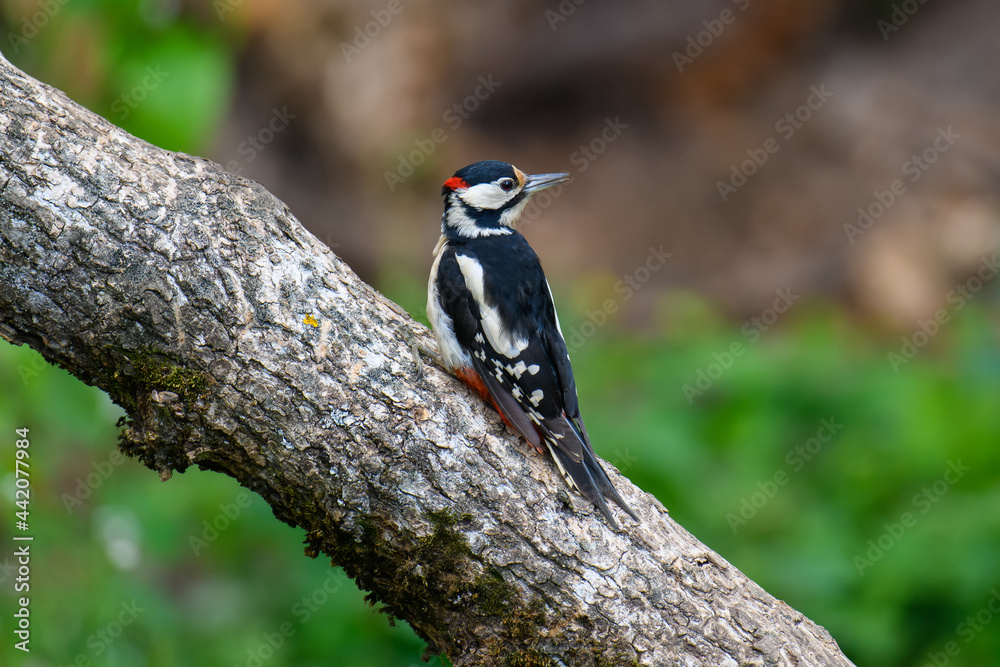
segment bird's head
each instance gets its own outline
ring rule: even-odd
[[[474,163],[459,170],[443,184],[442,193],[445,198],[445,210],[442,226],[445,233],[467,237],[507,234],[513,229],[530,197],[541,190],[569,181],[569,173],[559,173],[527,175],[509,163],[493,160]]]

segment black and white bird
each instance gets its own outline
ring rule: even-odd
[[[605,499],[612,500],[634,519],[639,520],[614,488],[594,453],[580,414],[574,377],[549,286],[536,254],[515,226],[531,195],[569,180],[569,173],[527,175],[509,163],[490,160],[469,165],[444,182],[442,193],[445,199],[441,236],[434,250],[434,260],[429,280],[427,312],[437,340],[442,364],[497,409],[504,422],[541,452],[549,451],[567,482],[595,505],[613,527],[618,527]]]

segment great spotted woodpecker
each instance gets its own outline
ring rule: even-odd
[[[543,453],[547,448],[569,485],[576,488],[599,509],[613,527],[618,528],[605,500],[611,499],[634,519],[639,520],[616,491],[592,450],[579,410],[577,393],[567,348],[559,326],[551,292],[537,256],[523,236],[514,227],[532,194],[569,180],[566,173],[527,175],[507,162],[483,161],[464,167],[444,182],[442,192],[445,202],[441,236],[434,250],[434,260],[429,279],[427,312],[438,343],[442,364],[496,409],[505,423]]]

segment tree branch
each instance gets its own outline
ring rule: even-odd
[[[616,487],[643,520],[614,533],[585,500],[567,491],[553,464],[514,437],[455,380],[429,365],[419,379],[413,344],[432,345],[427,330],[360,280],[263,188],[200,158],[161,150],[125,133],[0,59],[0,335],[16,344],[28,344],[90,385],[104,389],[130,416],[120,446],[166,478],[193,465],[226,473],[263,497],[282,521],[305,529],[308,555],[326,554],[392,616],[407,620],[434,652],[446,653],[455,665],[850,665],[827,632],[771,596],[669,519],[663,506],[606,466]]]

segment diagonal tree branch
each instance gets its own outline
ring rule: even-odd
[[[392,616],[407,620],[435,652],[446,653],[455,665],[850,665],[827,632],[771,596],[673,522],[662,505],[607,467],[615,485],[643,520],[614,533],[585,500],[567,492],[553,465],[514,437],[456,381],[430,366],[419,379],[413,345],[432,345],[427,331],[358,278],[263,188],[200,158],[164,151],[129,135],[0,60],[0,336],[31,346],[84,381],[105,390],[129,415],[120,446],[165,478],[192,465],[226,473],[267,500],[278,519],[305,529],[309,555],[326,554]]]

